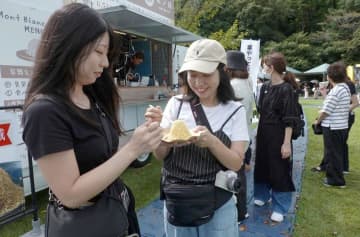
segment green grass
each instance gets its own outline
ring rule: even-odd
[[[348,142],[349,146],[350,174],[345,176],[347,184],[347,189],[326,188],[322,185],[323,173],[314,173],[310,171],[311,167],[317,166],[321,161],[323,153],[323,143],[322,136],[314,135],[310,127],[312,123],[317,115],[318,107],[312,105],[321,105],[322,100],[301,100],[308,121],[309,137],[305,162],[305,168],[303,176],[302,190],[298,204],[295,226],[294,237],[327,237],[331,236],[344,237],[356,237],[360,236],[360,205],[358,200],[360,197],[360,161],[358,155],[360,152],[359,140],[360,136],[360,111],[356,111],[356,121],[351,130]]]
[[[358,109],[355,123],[352,128],[348,142],[350,155],[350,174],[345,176],[347,184],[347,189],[336,189],[324,187],[321,182],[324,174],[314,173],[310,172],[310,168],[319,164],[320,160],[322,159],[323,149],[322,137],[313,135],[312,130],[309,130],[309,137],[305,162],[305,168],[303,176],[302,190],[298,204],[295,226],[294,237],[356,237],[360,236],[360,202],[357,200],[360,199],[360,159],[358,155],[360,151],[359,141],[360,137],[360,109]],[[161,162],[152,159],[152,163],[141,169],[128,169],[123,176],[123,178],[133,191],[136,198],[137,209],[143,207],[159,196],[159,186]],[[31,230],[31,216],[28,216],[0,228],[0,237],[13,237],[21,235]],[[301,100],[308,122],[308,130],[311,125],[317,115],[318,107],[322,104],[322,100],[306,99],[308,100]],[[39,214],[41,219],[41,223],[44,223],[45,209],[47,198],[47,191],[42,191],[37,194],[39,206]],[[31,202],[27,198],[27,203]]]

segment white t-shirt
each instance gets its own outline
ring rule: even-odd
[[[331,130],[335,130],[344,129],[348,128],[348,120],[351,97],[350,91],[346,83],[339,83],[334,86],[326,97],[324,101],[323,106],[320,112],[324,112],[329,115],[320,123],[324,127],[330,127]]]
[[[250,126],[253,113],[254,96],[253,93],[251,84],[249,79],[244,79],[234,78],[230,81],[234,90],[235,96],[238,98],[242,98],[241,102],[244,106],[246,110],[247,120],[248,126]]]
[[[177,116],[181,101],[182,95],[178,95],[173,97],[169,100],[163,113],[163,117],[160,126],[164,128],[170,128],[173,121],[177,119],[184,120],[188,127],[192,129],[196,127],[196,123],[191,110],[190,103],[184,100],[178,119]],[[225,122],[230,116],[241,104],[240,102],[230,101],[226,104],[219,104],[213,107],[207,107],[203,105],[202,106],[208,120],[211,128],[213,132],[218,131]],[[246,120],[246,112],[244,107],[241,107],[232,117],[226,124],[223,129],[223,132],[229,137],[231,141],[249,141],[248,130]]]

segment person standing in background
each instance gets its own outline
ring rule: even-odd
[[[327,79],[332,86],[332,88],[323,103],[323,108],[319,111],[319,115],[314,124],[322,125],[324,148],[324,153],[323,160],[325,164],[326,177],[323,181],[324,186],[332,186],[344,188],[346,184],[343,173],[344,169],[344,162],[346,151],[346,142],[348,135],[348,127],[349,113],[351,98],[351,94],[348,86],[346,83],[347,76],[346,75],[346,68],[344,64],[340,62],[337,62],[330,65],[327,70]]]
[[[286,63],[284,55],[278,52],[274,52],[264,57],[263,64],[263,74],[271,80],[263,84],[261,89],[258,108],[259,108],[260,118],[257,131],[256,152],[254,175],[254,204],[257,206],[263,206],[271,201],[272,205],[271,221],[282,222],[289,209],[291,204],[292,194],[295,188],[292,178],[292,139],[291,141],[293,127],[296,125],[296,109],[298,97],[294,88],[296,87],[295,76],[291,73],[286,71]]]
[[[232,50],[233,51],[227,51],[227,61],[226,70],[231,80],[230,82],[234,90],[235,96],[239,99],[241,99],[241,102],[245,108],[246,112],[246,119],[248,127],[249,137],[251,140],[251,130],[252,118],[254,102],[254,95],[252,89],[252,84],[249,78],[249,74],[247,70],[248,63],[245,59],[245,55],[241,52]],[[238,174],[242,181],[240,190],[237,195],[238,221],[239,223],[245,219],[249,216],[247,212],[247,193],[246,178],[245,171],[249,171],[251,169],[250,164],[252,154],[250,144],[249,145],[245,154],[244,164],[239,171]]]
[[[349,155],[348,146],[347,142],[351,128],[355,121],[355,114],[354,110],[359,106],[359,101],[357,95],[355,86],[353,82],[347,77],[346,82],[349,88],[351,96],[351,99],[349,111],[348,127],[348,131],[346,139],[345,149],[344,168],[343,174],[347,174],[350,172],[349,165]]]
[[[354,110],[359,106],[359,102],[358,100],[356,91],[355,86],[352,81],[348,78],[347,78],[345,82],[349,88],[351,96],[350,106],[349,109],[348,128],[348,132],[346,138],[345,150],[343,166],[343,173],[348,175],[349,171],[349,157],[348,146],[347,142],[351,127],[355,121],[355,115]],[[316,172],[321,172],[326,170],[326,167],[328,163],[328,161],[325,156],[325,153],[323,157],[323,158],[319,165],[319,166],[311,168],[311,171]],[[332,84],[330,82],[328,87],[332,88]]]
[[[309,97],[309,91],[310,89],[307,83],[305,83],[304,88],[304,99],[308,99]]]
[[[140,65],[144,60],[144,53],[139,51],[138,50],[135,54],[130,57],[130,60],[127,61],[125,68],[126,76],[126,80],[132,82],[138,82],[141,78],[138,77],[137,78],[135,68],[136,70],[136,66]]]

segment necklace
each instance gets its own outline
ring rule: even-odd
[[[78,107],[82,109],[90,109],[91,106],[89,101],[80,102],[75,100],[72,100],[73,103]]]

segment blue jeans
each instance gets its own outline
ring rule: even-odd
[[[196,227],[181,227],[175,226],[171,224],[167,221],[167,210],[164,202],[164,220],[166,237],[229,237],[239,237],[239,231],[237,221],[237,210],[234,196],[228,200],[225,204],[215,211],[213,218],[207,223]]]
[[[292,192],[279,192],[272,190],[269,184],[259,183],[255,183],[254,186],[254,199],[256,200],[260,200],[264,202],[267,202],[271,197],[272,203],[272,211],[277,212],[283,215],[286,215],[290,207],[292,199]]]

